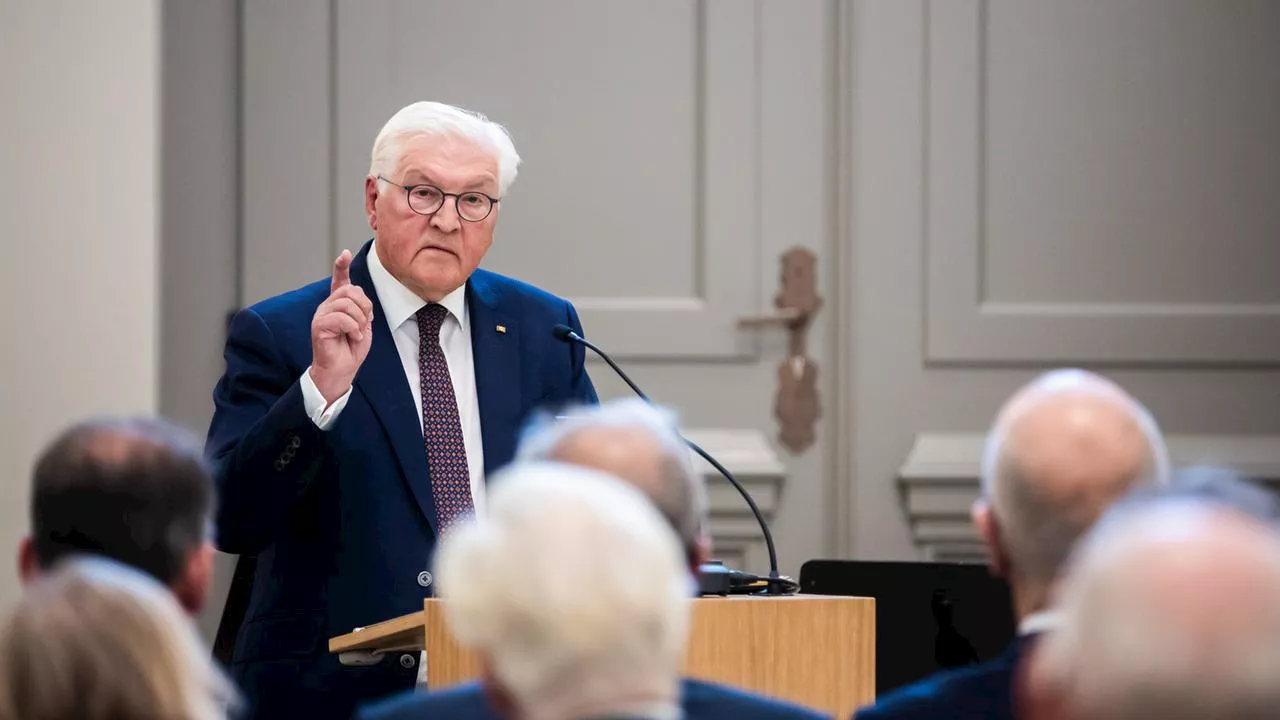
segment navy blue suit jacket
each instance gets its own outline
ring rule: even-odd
[[[231,322],[225,352],[226,372],[213,391],[216,409],[207,442],[219,493],[215,535],[222,551],[258,557],[249,602],[234,648],[232,670],[257,717],[348,718],[358,702],[412,687],[418,669],[398,654],[369,667],[345,668],[327,652],[327,638],[419,609],[431,591],[429,574],[437,537],[430,476],[416,405],[367,267],[368,242],[350,265],[351,282],[363,288],[374,305],[373,344],[355,379],[351,398],[331,429],[321,432],[305,413],[299,379],[311,362],[310,327],[315,309],[329,295],[329,278],[239,311]],[[552,327],[560,322],[582,332],[572,304],[526,284],[478,269],[466,284],[486,472],[496,471],[512,459],[520,429],[535,410],[596,401],[580,347],[553,339]]]
[[[682,682],[682,705],[686,720],[816,720],[827,717],[815,711],[756,695],[726,686],[689,679]],[[454,720],[500,720],[488,704],[482,688],[478,683],[467,683],[436,692],[411,692],[363,708],[355,717],[359,720],[432,720],[436,718]]]
[[[1016,716],[1014,698],[1014,678],[1020,659],[1034,636],[1016,638],[1001,655],[986,662],[962,668],[945,671],[898,689],[881,698],[874,705],[855,712],[854,720],[1014,720]]]

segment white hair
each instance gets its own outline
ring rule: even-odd
[[[708,502],[704,476],[695,471],[690,450],[680,433],[676,416],[669,410],[657,407],[636,398],[625,398],[596,405],[569,409],[558,419],[547,417],[531,426],[521,439],[516,458],[524,460],[563,460],[556,455],[563,442],[582,430],[600,428],[622,428],[639,430],[651,436],[661,449],[662,488],[644,488],[655,493],[650,499],[671,522],[688,551],[699,543],[706,528]]]
[[[568,716],[570,708],[605,708],[623,696],[675,690],[688,629],[691,588],[686,559],[668,523],[638,490],[613,476],[579,467],[553,463],[516,464],[493,479],[488,512],[483,521],[459,527],[444,537],[437,558],[438,584],[450,627],[462,644],[475,648],[486,658],[495,677],[527,716]]]
[[[1042,639],[1035,651],[1035,682],[1068,702],[1075,716],[1098,720],[1200,720],[1259,720],[1274,718],[1280,706],[1280,540],[1272,529],[1238,511],[1201,500],[1180,499],[1130,507],[1108,515],[1081,546],[1068,571],[1060,603],[1061,625]]]
[[[105,558],[87,555],[65,558],[32,585],[0,625],[0,717],[36,720],[75,717],[154,717],[215,720],[240,707],[239,696],[230,681],[214,663],[193,624],[169,589],[142,571]]]
[[[1160,428],[1148,410],[1116,384],[1098,375],[1077,369],[1060,369],[1043,374],[1022,388],[1004,408],[986,439],[980,472],[983,495],[1000,524],[1004,545],[1019,572],[1029,579],[1043,583],[1052,581],[1069,555],[1074,545],[1089,528],[1095,518],[1079,516],[1046,497],[1040,490],[1042,479],[1025,474],[1006,441],[1010,428],[1028,407],[1061,393],[1087,391],[1115,398],[1122,404],[1143,435],[1145,460],[1142,472],[1136,477],[1116,478],[1114,486],[1118,491],[1147,484],[1166,485],[1171,475],[1169,454]]]
[[[370,176],[392,176],[395,172],[399,163],[398,150],[402,141],[419,136],[450,136],[468,140],[492,153],[498,167],[499,196],[504,196],[516,176],[521,159],[516,150],[510,135],[504,127],[479,113],[439,102],[422,101],[408,105],[397,112],[386,122],[374,141],[371,153]]]

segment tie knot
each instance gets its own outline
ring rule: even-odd
[[[416,315],[419,326],[420,336],[438,338],[444,320],[448,313],[447,309],[442,305],[435,303],[431,303],[420,309]]]

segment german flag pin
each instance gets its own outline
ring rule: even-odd
[[[506,326],[499,324],[495,328],[498,333],[502,334],[506,334],[507,330]]]

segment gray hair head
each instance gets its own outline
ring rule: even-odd
[[[568,409],[559,417],[546,416],[535,422],[522,438],[517,453],[517,460],[548,460],[596,466],[581,455],[608,450],[598,445],[612,441],[602,437],[593,448],[570,448],[570,443],[580,432],[602,430],[636,431],[651,439],[657,454],[652,460],[659,476],[656,483],[643,475],[653,474],[636,462],[627,468],[604,468],[641,489],[672,525],[689,554],[701,542],[707,523],[707,495],[704,478],[694,468],[690,451],[681,434],[674,413],[633,398],[606,401],[597,406],[585,406]],[[575,457],[566,456],[566,449],[572,449]]]
[[[1199,501],[1227,508],[1250,516],[1280,529],[1280,495],[1247,476],[1227,467],[1204,465],[1175,468],[1167,485],[1150,485],[1137,488],[1123,499],[1114,509],[1118,512],[1127,512],[1134,504],[1184,500]]]
[[[1114,507],[1080,545],[1065,576],[1059,601],[1060,625],[1036,644],[1031,675],[1037,691],[1067,703],[1072,717],[1094,720],[1201,720],[1262,720],[1274,718],[1280,705],[1280,540],[1273,528],[1216,500],[1186,496],[1153,503],[1129,503]]]
[[[631,485],[601,472],[565,464],[532,462],[513,465],[495,478],[486,517],[445,534],[437,558],[437,581],[450,626],[460,642],[480,652],[505,691],[513,696],[523,717],[572,717],[590,707],[602,716],[621,709],[611,704],[630,697],[674,696],[689,623],[691,582],[683,553],[671,528],[645,496]]]

